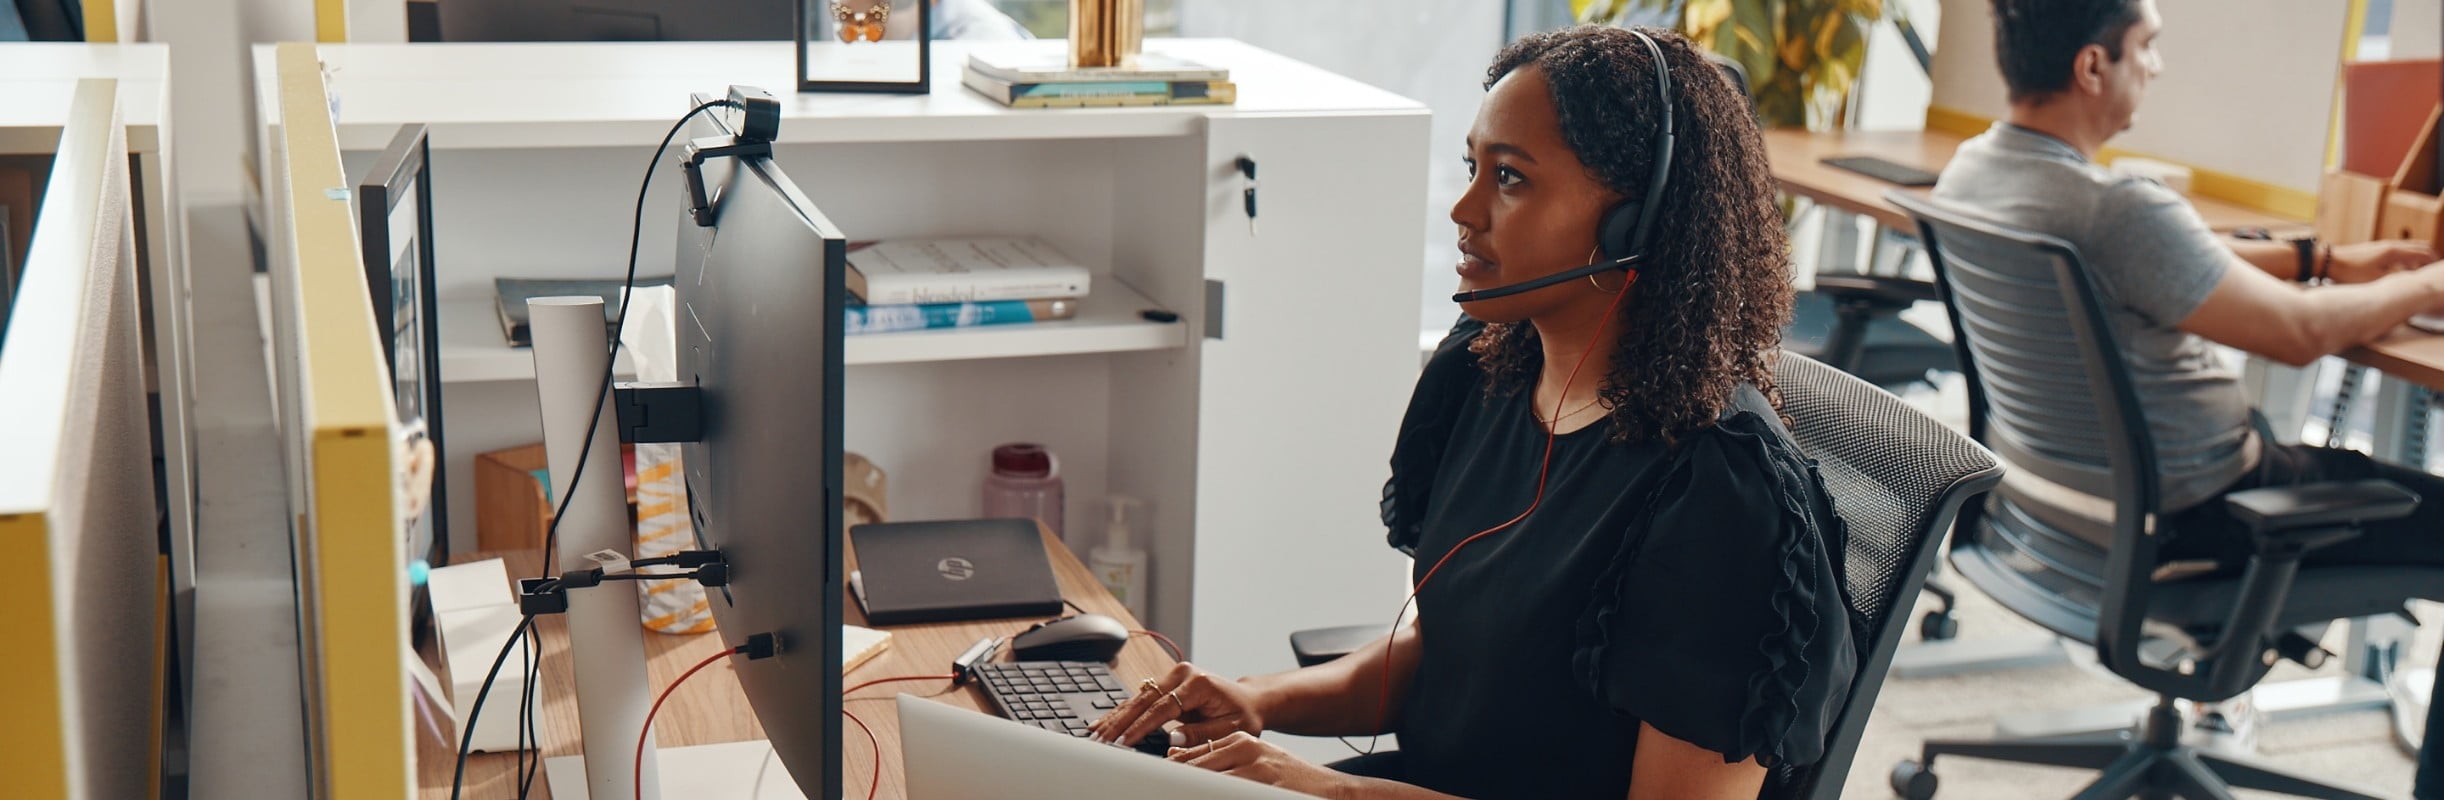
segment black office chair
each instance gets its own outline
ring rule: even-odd
[[[1860,377],[1877,386],[1896,391],[1908,384],[1926,381],[1930,372],[1959,370],[1951,346],[1898,316],[1918,302],[1937,299],[1932,283],[1905,277],[1859,274],[1817,274],[1812,289],[1795,295],[1792,322],[1785,330],[1784,347]]]
[[[2316,667],[2325,655],[2301,632],[2336,620],[2398,611],[2407,598],[2444,596],[2444,569],[2383,567],[2301,567],[2302,553],[2356,536],[2360,523],[2399,518],[2415,510],[2419,497],[2385,481],[2333,482],[2234,493],[2224,501],[2251,529],[2259,547],[2242,574],[2156,580],[2163,527],[2154,445],[2103,304],[2075,249],[2059,239],[2002,227],[1940,203],[1895,192],[1886,197],[1913,215],[1936,272],[1970,391],[1970,434],[2000,455],[2014,473],[1984,504],[1963,511],[1949,558],[1962,577],[2015,613],[2066,637],[2092,644],[2109,671],[2160,696],[2136,731],[2015,741],[1929,741],[1918,759],[1894,767],[1893,790],[1915,800],[1935,795],[1934,759],[1950,755],[2103,771],[2081,798],[2150,797],[2229,798],[2229,786],[2322,797],[2368,797],[2246,760],[2182,746],[2175,700],[2221,701],[2253,687],[2280,657]],[[2081,513],[2082,496],[2111,506]],[[2084,375],[2058,367],[2081,363]]]
[[[1934,563],[1945,532],[1968,501],[1992,488],[2002,477],[1993,455],[1890,395],[1858,379],[1801,356],[1784,353],[1774,370],[1784,401],[1783,410],[1792,420],[1794,437],[1817,468],[1850,536],[1845,556],[1852,609],[1869,622],[1874,637],[1862,647],[1861,664],[1826,749],[1826,756],[1802,772],[1799,796],[1819,800],[1838,798],[1888,667],[1908,625],[1906,613]],[[1293,633],[1291,645],[1301,666],[1327,662],[1385,634],[1384,625],[1369,625]]]

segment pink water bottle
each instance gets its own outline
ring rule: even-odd
[[[992,469],[983,486],[983,516],[989,518],[1033,518],[1048,527],[1057,538],[1063,536],[1063,515],[1064,493],[1056,458],[1038,443],[1017,443],[998,446],[992,451]]]

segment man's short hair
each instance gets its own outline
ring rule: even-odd
[[[1996,58],[2013,103],[2044,98],[2068,88],[2076,55],[2087,45],[2102,45],[2109,57],[2117,62],[2122,56],[2122,41],[2130,27],[2141,19],[2140,0],[1990,0],[1994,20]]]

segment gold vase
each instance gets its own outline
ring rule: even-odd
[[[1131,67],[1143,46],[1144,0],[1070,0],[1069,33],[1071,67]]]

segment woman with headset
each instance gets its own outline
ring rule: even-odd
[[[1401,428],[1383,506],[1393,545],[1414,552],[1417,615],[1350,657],[1293,672],[1228,681],[1183,663],[1094,725],[1103,741],[1135,741],[1175,721],[1173,759],[1324,797],[1749,798],[1782,794],[1794,769],[1819,759],[1854,672],[1859,630],[1843,594],[1843,528],[1779,416],[1769,365],[1791,305],[1786,242],[1759,134],[1744,97],[1687,41],[1665,31],[1583,27],[1527,37],[1497,55],[1468,144],[1469,187],[1450,213],[1459,235],[1462,320],[1424,370]],[[1398,733],[1399,750],[1319,767],[1256,737],[1264,730],[1330,736]]]

